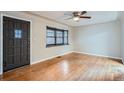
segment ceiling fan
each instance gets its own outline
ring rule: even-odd
[[[81,19],[80,18],[90,19],[92,17],[88,16],[84,16],[84,14],[88,13],[85,11],[80,11],[82,12],[78,11],[74,11],[76,12],[66,13],[63,15],[67,15],[71,17],[65,19],[63,20],[68,20],[72,19],[77,22]]]

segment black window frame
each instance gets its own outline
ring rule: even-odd
[[[68,30],[65,30],[51,27],[47,26],[46,27],[46,47],[52,47],[56,46],[69,45],[68,34],[69,36]],[[55,40],[54,44],[47,44],[47,38],[51,36],[48,36],[47,33],[48,29],[49,30],[54,31],[54,37],[51,37],[55,39],[54,42]],[[62,32],[62,37],[57,37],[57,31],[60,32]],[[62,43],[57,43],[57,38],[62,38]],[[67,39],[67,43],[64,43],[65,38]],[[66,38],[64,34],[64,33],[67,32],[67,35]]]

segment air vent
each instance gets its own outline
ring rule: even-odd
[[[56,58],[61,58],[63,56],[59,56]]]

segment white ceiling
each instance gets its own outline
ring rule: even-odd
[[[114,11],[88,11],[87,14],[84,14],[90,16],[93,18],[89,19],[80,19],[80,21],[78,22],[76,22],[72,20],[64,20],[64,18],[70,17],[68,16],[63,15],[66,13],[70,13],[72,11],[31,11],[30,13],[44,17],[57,21],[71,26],[78,26],[87,25],[101,23],[108,22],[112,21],[117,20],[118,16],[118,12]]]

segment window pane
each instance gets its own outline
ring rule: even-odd
[[[63,38],[56,38],[56,43],[58,44],[62,44],[63,42]]]
[[[64,31],[64,37],[67,37],[68,36],[68,32],[66,31]]]
[[[22,31],[21,30],[17,30],[16,28],[15,33],[15,38],[21,38],[22,36]]]
[[[64,44],[67,44],[68,42],[68,38],[66,37],[64,37]]]
[[[54,32],[56,31],[52,30],[47,30],[47,36],[54,36]]]
[[[63,36],[63,32],[61,31],[56,31],[56,37],[62,37]]]
[[[55,38],[47,37],[47,44],[55,44]]]

